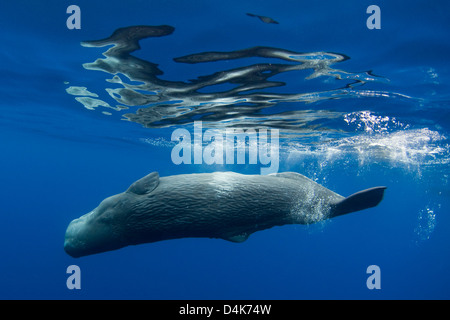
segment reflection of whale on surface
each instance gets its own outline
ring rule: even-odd
[[[345,105],[337,107],[327,105],[326,109],[312,104],[321,101],[332,102],[341,99],[368,97],[387,97],[391,93],[353,89],[370,81],[384,81],[384,78],[375,76],[369,72],[348,72],[334,67],[350,58],[346,55],[332,52],[302,52],[264,46],[254,46],[242,49],[223,51],[207,51],[187,54],[173,59],[177,64],[211,63],[207,73],[188,80],[163,77],[164,72],[157,63],[137,57],[132,53],[140,48],[140,40],[153,38],[155,42],[154,50],[160,48],[156,41],[157,37],[169,36],[175,32],[175,28],[167,25],[153,26],[140,25],[117,29],[108,37],[80,43],[85,47],[106,47],[102,57],[82,65],[85,69],[105,72],[113,77],[105,81],[113,85],[104,88],[117,106],[98,98],[82,97],[78,94],[75,99],[84,105],[85,109],[93,110],[99,107],[106,107],[120,112],[124,120],[138,123],[148,128],[158,128],[189,125],[198,120],[202,120],[205,126],[220,128],[229,127],[262,129],[267,128],[279,129],[282,137],[286,134],[293,134],[309,138],[342,132],[342,118],[347,112]],[[326,77],[337,81],[322,81],[319,90],[300,90],[303,81]],[[227,61],[234,60],[237,64],[216,64],[211,62]],[[68,88],[67,93],[75,95],[79,91]],[[233,67],[223,69],[224,65]]]
[[[335,193],[300,174],[289,172],[264,176],[256,175],[244,175],[231,172],[224,172],[178,175],[159,178],[158,173],[154,172],[133,183],[127,191],[103,200],[99,206],[92,211],[71,222],[66,231],[64,249],[71,256],[78,257],[118,249],[126,246],[163,240],[187,237],[199,237],[220,238],[235,242],[243,242],[253,232],[287,224],[307,224],[375,206],[382,200],[385,187],[378,187],[362,191],[346,198]]]
[[[269,24],[271,23],[272,24],[279,24],[278,22],[269,17],[257,15],[249,13],[246,14],[251,17],[255,17],[259,18],[262,22]]]

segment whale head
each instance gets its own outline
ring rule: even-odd
[[[110,197],[103,200],[98,207],[86,214],[70,222],[65,233],[64,249],[71,257],[79,257],[107,251],[119,249],[130,244],[130,235],[127,231],[127,222],[135,209],[136,203],[140,196],[146,196],[158,186],[159,182],[159,176],[157,172],[154,172],[135,182],[124,192]]]
[[[102,201],[99,206],[90,212],[70,222],[65,234],[64,249],[71,257],[79,257],[92,254],[120,248],[125,246],[125,242],[122,222],[125,216],[124,207],[122,201],[123,195],[115,195]]]

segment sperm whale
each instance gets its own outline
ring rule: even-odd
[[[162,177],[155,171],[133,183],[125,192],[105,199],[92,211],[70,222],[66,230],[64,246],[65,251],[74,258],[118,249],[127,246],[179,238],[194,237],[218,238],[236,242],[244,242],[253,232],[287,224],[308,224],[376,206],[382,200],[385,187],[377,187],[358,192],[346,198],[334,192],[298,173],[289,172],[266,175],[245,175],[232,172],[221,172],[177,175]]]

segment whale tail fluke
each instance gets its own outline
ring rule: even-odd
[[[335,204],[331,212],[331,217],[343,215],[349,213],[366,209],[377,206],[383,198],[385,187],[375,187],[361,191],[360,191],[347,197],[341,201]]]

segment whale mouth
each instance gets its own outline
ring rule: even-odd
[[[65,235],[64,248],[65,252],[71,256],[76,258],[84,255],[84,252],[86,248],[86,242],[80,239],[86,238],[83,234],[83,227],[86,215],[81,217],[70,222],[69,226],[67,227]]]
[[[75,258],[103,252],[106,251],[118,249],[126,245],[126,242],[114,230],[114,226],[107,224],[98,221],[98,213],[95,208],[94,210],[70,222],[66,230],[64,244],[64,249],[67,254]]]
[[[92,231],[91,225],[94,219],[95,213],[95,209],[88,213],[78,218],[71,221],[66,229],[64,245],[64,249],[66,253],[75,258],[90,254],[90,253],[95,246],[93,241],[96,236]]]
[[[66,239],[64,243],[64,249],[66,253],[72,257],[77,258],[83,256],[84,254],[78,249],[79,247],[73,243],[72,239]]]

